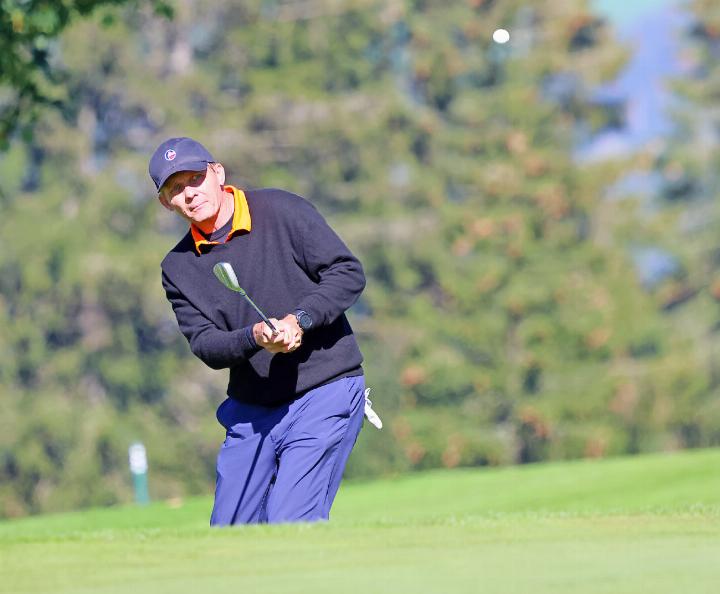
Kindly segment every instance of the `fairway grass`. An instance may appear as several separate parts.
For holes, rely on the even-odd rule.
[[[210,498],[187,500],[180,508],[158,503],[143,508],[127,507],[23,519],[0,523],[0,593],[83,593],[182,594],[227,591],[246,593],[506,593],[720,593],[720,450],[699,450],[672,454],[491,469],[438,471],[360,483],[346,483],[340,491],[329,523],[208,529]]]

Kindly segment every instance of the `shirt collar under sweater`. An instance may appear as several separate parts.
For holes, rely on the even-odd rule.
[[[221,239],[216,237],[216,233],[211,234],[209,238],[205,235],[193,224],[190,226],[192,237],[194,241],[196,251],[201,255],[203,246],[211,246],[226,242],[235,235],[241,232],[250,232],[251,228],[251,219],[246,197],[243,191],[230,185],[224,185],[223,190],[234,195],[234,213],[230,221],[231,225],[226,237],[222,242],[215,239]],[[226,225],[221,230],[225,229]]]

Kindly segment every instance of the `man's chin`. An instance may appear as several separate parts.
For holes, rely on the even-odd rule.
[[[212,216],[207,214],[202,207],[194,212],[188,214],[188,218],[197,225],[201,225],[204,223],[211,222]]]

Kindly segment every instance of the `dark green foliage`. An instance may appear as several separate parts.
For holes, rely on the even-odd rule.
[[[57,64],[56,55],[57,37],[77,18],[85,17],[102,8],[129,4],[137,7],[143,3],[138,0],[77,0],[60,2],[45,0],[4,0],[0,5],[0,150],[6,149],[13,134],[20,128],[26,141],[32,137],[32,126],[39,114],[39,109],[50,106],[59,107],[68,101],[64,84],[67,73]],[[148,0],[156,13],[171,16],[173,11],[170,5],[162,0]],[[107,27],[113,23],[113,13],[107,12],[100,19]]]
[[[613,74],[624,58],[583,0],[424,2],[206,2],[179,7],[170,21],[137,4],[101,12],[75,6],[54,32],[69,24],[50,54],[53,69],[35,71],[63,101],[60,109],[14,123],[35,122],[33,139],[13,143],[0,162],[3,249],[0,253],[0,516],[130,500],[127,445],[140,438],[149,451],[151,496],[160,497],[208,491],[213,483],[215,450],[223,435],[212,414],[224,393],[224,373],[212,372],[191,356],[161,291],[158,262],[186,229],[157,205],[146,171],[147,155],[167,136],[183,134],[199,137],[225,165],[231,182],[241,186],[281,186],[311,198],[364,262],[369,286],[350,316],[366,356],[367,378],[386,429],[364,431],[347,472],[356,476],[439,466],[490,465],[717,444],[719,410],[709,398],[719,382],[675,328],[659,291],[647,292],[638,281],[624,242],[631,232],[630,213],[601,199],[601,188],[622,172],[623,165],[580,168],[570,157],[577,125],[600,127],[607,116],[588,105],[584,90]],[[513,42],[504,48],[491,43],[492,30],[501,24],[513,29]],[[554,94],[547,91],[559,79],[572,83]],[[680,274],[672,288],[684,287]]]

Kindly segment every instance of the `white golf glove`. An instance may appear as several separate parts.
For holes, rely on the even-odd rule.
[[[365,399],[364,412],[365,416],[369,422],[379,430],[383,425],[381,419],[373,409],[371,400],[369,399],[369,395],[371,391],[371,388],[366,388],[364,394]]]

